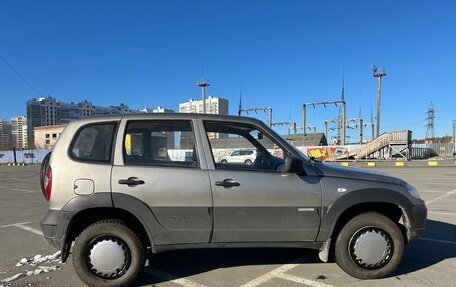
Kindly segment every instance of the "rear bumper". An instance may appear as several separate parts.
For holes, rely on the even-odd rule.
[[[71,217],[72,213],[58,210],[52,210],[50,208],[40,223],[43,234],[48,243],[53,246],[57,249],[63,251],[65,243],[65,240],[67,232],[68,223]]]
[[[411,242],[424,233],[427,217],[427,210],[426,206],[423,204],[421,205],[414,205],[409,214],[410,225],[407,231],[408,242]]]

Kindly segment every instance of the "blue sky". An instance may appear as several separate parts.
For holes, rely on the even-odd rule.
[[[80,101],[86,99],[97,105],[116,105],[122,102],[133,108],[152,107],[159,105],[176,109],[179,102],[200,97],[200,90],[196,85],[197,80],[207,76],[211,83],[207,93],[230,99],[230,114],[236,114],[241,86],[243,97],[243,107],[272,106],[274,121],[296,120],[301,124],[301,107],[304,102],[340,99],[342,75],[345,74],[345,92],[349,117],[357,117],[361,106],[364,117],[369,120],[371,104],[375,113],[376,80],[372,76],[371,66],[375,64],[386,68],[388,73],[383,82],[382,117],[382,131],[397,129],[412,129],[416,138],[425,137],[425,113],[432,99],[436,110],[436,136],[450,133],[451,120],[456,119],[455,104],[456,88],[454,67],[456,63],[456,2],[452,1],[235,1],[13,1],[2,0],[0,4],[0,54],[29,82],[44,96],[49,95],[64,101]],[[0,118],[7,119],[14,115],[26,113],[26,100],[39,96],[0,60]],[[323,131],[323,120],[337,116],[337,107],[309,109],[308,124],[317,125],[319,131]],[[355,140],[357,131],[348,131]],[[267,120],[263,114],[257,114],[260,119]]]

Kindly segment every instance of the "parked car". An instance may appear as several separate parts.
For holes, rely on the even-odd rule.
[[[41,222],[44,237],[62,253],[62,262],[66,261],[71,251],[75,271],[84,283],[90,286],[127,286],[134,282],[144,265],[147,254],[179,249],[221,247],[286,247],[319,249],[321,261],[326,262],[331,254],[343,270],[355,278],[368,279],[380,278],[390,275],[400,263],[405,246],[424,232],[427,210],[416,189],[402,180],[385,174],[314,162],[295,148],[260,121],[253,118],[199,114],[137,114],[84,119],[71,122],[62,133],[52,153],[43,163],[41,175],[43,194],[49,204],[49,210]],[[230,142],[241,139],[250,145],[257,155],[250,166],[218,163],[214,159],[219,152],[227,149]],[[275,156],[267,150],[281,149]]]
[[[229,155],[224,156],[220,159],[220,163],[225,164],[233,164],[231,163],[240,164],[238,163],[244,164],[249,166],[253,164],[256,158],[256,154],[257,154],[256,150],[237,150],[233,152]]]

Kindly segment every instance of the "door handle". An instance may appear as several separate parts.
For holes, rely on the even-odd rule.
[[[232,179],[231,179],[227,178],[229,179],[225,179],[222,181],[216,181],[215,184],[217,186],[222,186],[226,188],[232,187],[236,187],[241,185],[240,184]]]
[[[124,184],[129,186],[130,187],[136,186],[137,185],[141,185],[145,183],[144,181],[139,179],[135,177],[130,177],[127,179],[121,179],[117,182],[120,184]]]

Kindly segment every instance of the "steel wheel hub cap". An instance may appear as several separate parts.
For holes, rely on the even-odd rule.
[[[114,279],[123,275],[129,267],[130,257],[130,251],[124,242],[117,238],[100,238],[100,239],[93,241],[89,246],[87,262],[90,270],[93,273],[98,277],[105,279]]]
[[[378,269],[385,266],[391,259],[393,251],[393,246],[391,237],[386,232],[379,228],[373,227],[367,227],[369,228],[364,228],[356,232],[350,240],[349,248],[349,252],[352,259],[356,264],[366,269]]]

